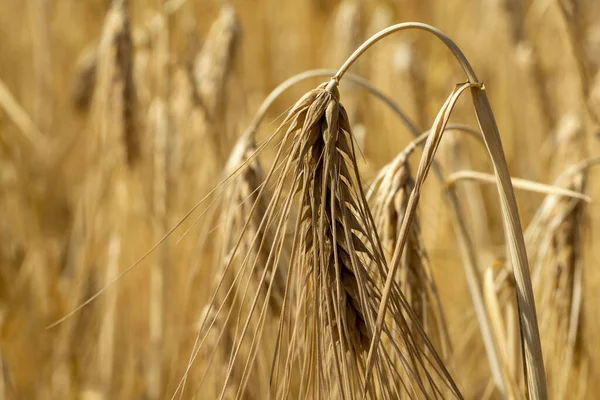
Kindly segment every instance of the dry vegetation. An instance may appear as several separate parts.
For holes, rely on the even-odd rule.
[[[600,214],[596,165],[600,163],[600,2],[591,0],[401,1],[365,0],[255,1],[169,0],[1,0],[0,21],[0,399],[337,398],[596,399],[600,394],[600,283],[598,233]],[[418,30],[396,29],[346,63],[352,52],[371,36],[401,21],[420,21],[437,27],[449,36]],[[331,68],[294,76],[305,70]]]

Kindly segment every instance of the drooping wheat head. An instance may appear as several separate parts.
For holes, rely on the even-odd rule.
[[[444,359],[449,360],[450,350],[448,334],[445,320],[431,266],[423,240],[418,215],[414,220],[410,232],[410,236],[403,253],[400,269],[397,274],[398,285],[407,299],[420,324]],[[372,210],[377,230],[380,234],[382,242],[388,261],[391,262],[392,254],[395,249],[400,227],[406,210],[407,202],[414,185],[408,158],[415,146],[410,146],[402,152],[390,163],[384,167],[372,183],[368,198],[372,201]]]

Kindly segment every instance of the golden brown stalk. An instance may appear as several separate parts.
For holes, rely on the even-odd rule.
[[[524,374],[527,380],[528,395],[534,399],[543,399],[547,397],[546,378],[535,304],[528,261],[523,232],[519,218],[519,213],[498,128],[488,99],[484,90],[472,88],[471,93],[473,103],[478,121],[483,134],[488,152],[494,166],[504,225],[511,261],[516,282],[521,336],[523,344],[524,362]]]
[[[584,201],[589,203],[591,201],[590,197],[583,194],[577,191],[571,190],[556,186],[544,184],[519,178],[510,178],[515,189],[546,194],[551,194],[559,196],[568,197]],[[455,182],[473,180],[483,183],[494,184],[495,180],[493,175],[476,171],[464,170],[462,171],[458,171],[448,176],[447,185],[451,186],[457,184]]]

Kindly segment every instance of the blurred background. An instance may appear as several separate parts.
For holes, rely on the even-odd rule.
[[[600,2],[593,0],[395,0],[217,1],[207,0],[0,0],[0,399],[169,399],[185,370],[212,282],[210,220],[196,224],[178,244],[181,229],[97,300],[56,327],[45,329],[132,265],[220,181],[229,152],[267,94],[288,77],[311,68],[337,68],[369,36],[390,25],[406,21],[426,22],[440,28],[460,46],[487,89],[499,126],[512,176],[551,184],[569,165],[600,154]],[[381,41],[360,58],[351,71],[369,80],[398,104],[420,130],[428,129],[453,86],[467,80],[450,53],[436,38],[422,32],[400,32]],[[489,373],[439,183],[430,178],[421,202],[422,228],[435,271],[456,352],[457,379],[467,398],[481,398],[489,382]],[[565,259],[576,257],[583,267],[583,303],[577,340],[577,364],[578,397],[593,399],[600,391],[598,384],[600,353],[597,349],[600,285],[598,236],[599,218],[597,172],[590,168],[584,192],[592,197],[577,228],[584,232]],[[348,111],[363,154],[361,167],[367,180],[411,141],[410,131],[391,111],[359,87],[342,82],[341,99]],[[504,239],[495,187],[460,181],[458,187],[482,265],[487,266],[504,255]],[[439,159],[447,172],[468,169],[492,172],[481,144],[459,133],[449,133],[442,142]],[[274,131],[276,118],[326,77],[300,83],[283,94],[271,109],[260,135]],[[524,228],[529,225],[545,196],[520,190],[517,194]],[[471,104],[461,99],[451,121],[477,127]],[[203,374],[199,366],[188,377],[192,389]],[[183,397],[213,398],[191,389]]]

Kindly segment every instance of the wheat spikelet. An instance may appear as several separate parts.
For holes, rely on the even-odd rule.
[[[549,386],[557,399],[572,398],[572,391],[582,394],[580,384],[573,381],[574,371],[578,371],[583,374],[587,360],[582,348],[585,338],[580,335],[582,321],[583,265],[582,251],[585,225],[583,221],[587,204],[579,199],[573,199],[550,195],[545,199],[527,230],[528,245],[533,250],[530,254],[537,300],[540,305],[540,325],[544,333],[542,340],[548,365]],[[582,126],[578,118],[572,115],[568,115],[563,118],[558,130],[554,164],[557,171],[581,159],[584,140]],[[582,170],[570,173],[568,171],[557,178],[555,185],[578,192],[584,193],[586,181],[586,172]]]
[[[306,237],[302,251],[312,256],[314,281],[323,280],[316,286],[323,285],[327,288],[331,288],[337,280],[342,282],[342,292],[337,294],[340,298],[336,301],[339,308],[337,318],[326,322],[342,342],[342,347],[361,351],[370,340],[370,334],[367,328],[366,311],[361,304],[357,275],[364,275],[366,271],[365,266],[352,261],[352,253],[358,251],[368,255],[369,251],[355,233],[366,235],[365,231],[353,214],[344,214],[344,208],[359,210],[356,198],[352,197],[351,186],[353,181],[343,156],[351,158],[349,127],[345,110],[339,106],[333,98],[328,99],[328,92],[323,90],[323,100],[317,93],[315,115],[324,114],[327,126],[318,126],[324,122],[321,118],[314,121],[307,136],[305,145],[306,154],[302,171],[305,187],[310,186],[306,191],[303,203],[301,226]],[[334,299],[327,299],[329,307],[334,308]],[[326,237],[332,238],[330,243],[322,242]],[[326,108],[319,110],[319,105]],[[316,233],[315,226],[319,227]]]
[[[421,230],[418,215],[414,220],[403,256],[397,278],[400,287],[422,327],[444,359],[449,360],[450,353],[448,333],[445,320],[431,266],[421,235]],[[382,243],[389,262],[395,249],[400,227],[406,210],[408,199],[413,188],[414,184],[408,158],[415,146],[411,146],[402,152],[390,163],[384,167],[372,183],[369,195],[372,200],[372,209],[376,227],[381,236]]]
[[[563,398],[571,370],[577,368],[575,358],[582,344],[578,332],[581,328],[581,301],[583,282],[581,251],[583,233],[580,224],[585,207],[582,201],[573,199],[565,200],[548,199],[542,206],[541,210],[546,209],[534,223],[535,229],[540,231],[539,242],[531,244],[538,249],[533,259],[534,275],[538,278],[535,282],[540,306],[540,324],[544,333],[542,339],[548,364],[549,385],[558,398]],[[584,187],[583,175],[579,174],[568,184],[570,189],[582,191]]]

